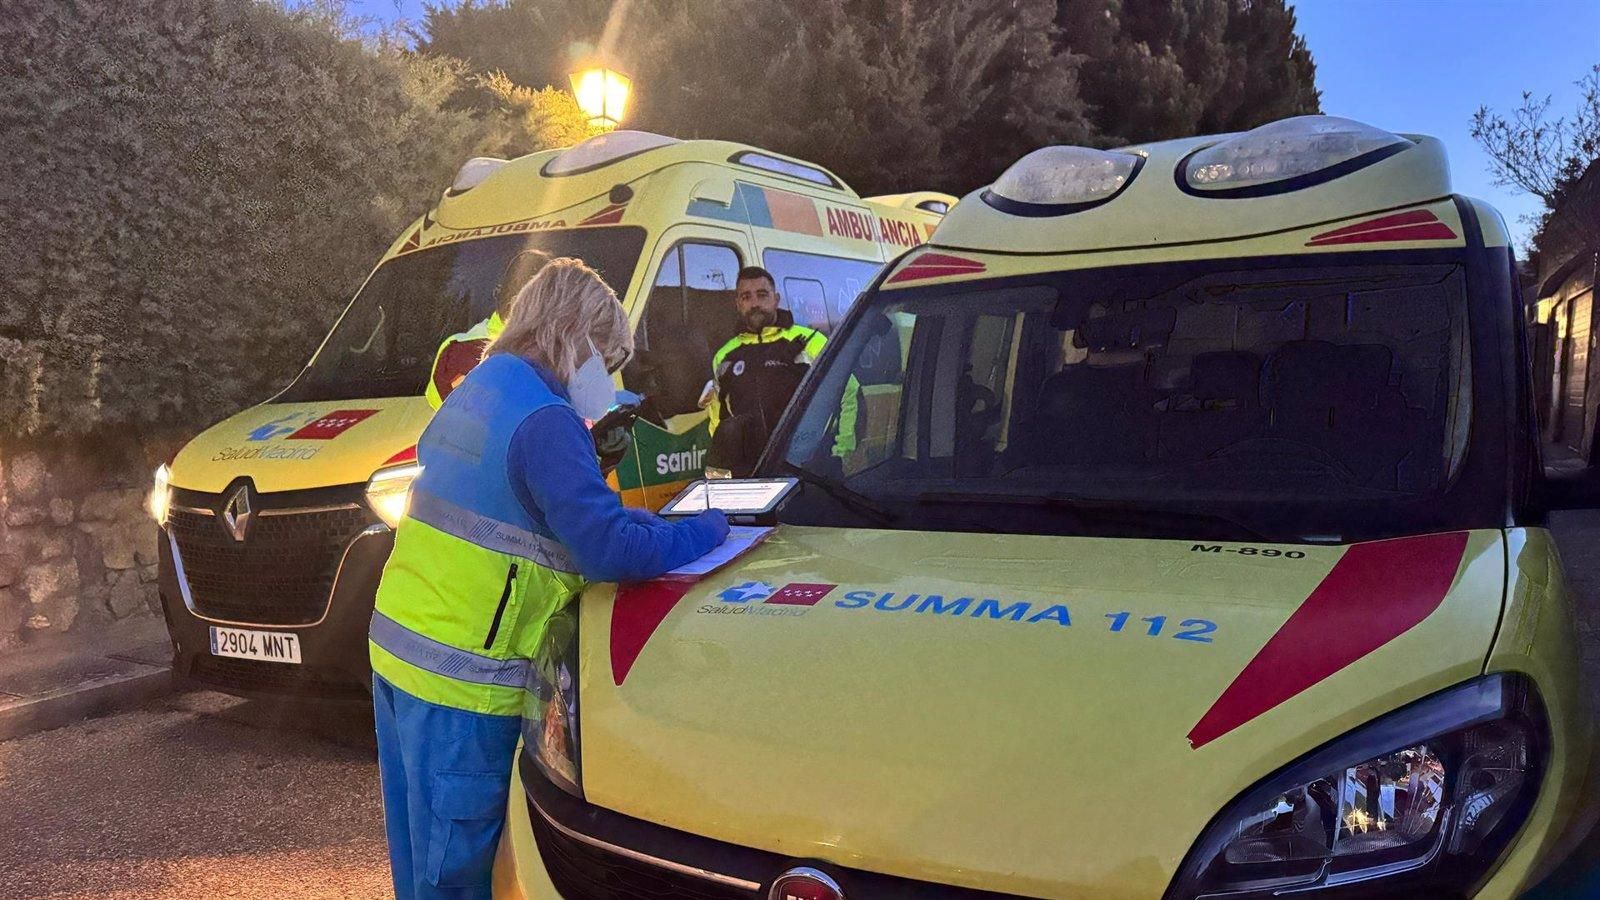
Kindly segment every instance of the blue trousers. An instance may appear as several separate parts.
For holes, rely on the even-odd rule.
[[[373,692],[377,741],[388,847],[395,893],[398,900],[490,900],[491,871],[503,826],[520,720],[516,717],[482,714],[442,706],[415,698],[374,674]]]

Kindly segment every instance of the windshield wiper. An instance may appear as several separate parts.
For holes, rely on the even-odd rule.
[[[1090,520],[1124,519],[1146,523],[1173,523],[1184,522],[1228,526],[1248,539],[1270,543],[1278,542],[1257,529],[1236,518],[1213,512],[1203,512],[1177,507],[1154,505],[1132,505],[1116,500],[1084,497],[1063,492],[1032,494],[930,491],[917,494],[914,500],[920,504],[944,504],[948,503],[1014,505],[1065,511],[1086,522]]]
[[[781,466],[803,483],[817,488],[845,507],[881,525],[892,525],[901,518],[899,514],[876,501],[838,482],[785,460],[780,460]]]

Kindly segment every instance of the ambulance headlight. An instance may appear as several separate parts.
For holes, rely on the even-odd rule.
[[[1189,856],[1168,898],[1226,897],[1245,899],[1276,897],[1285,892],[1314,897],[1355,884],[1384,895],[1433,896],[1468,894],[1496,861],[1526,817],[1536,796],[1544,764],[1546,727],[1541,706],[1528,681],[1518,676],[1496,675],[1446,691],[1383,718],[1315,752],[1245,792],[1215,818]]]
[[[147,509],[158,525],[164,526],[166,522],[171,500],[170,467],[164,463],[154,471],[152,488],[147,499]]]
[[[1267,124],[1191,154],[1182,164],[1182,183],[1191,193],[1220,196],[1245,196],[1295,187],[1290,182],[1298,179],[1327,180],[1368,164],[1411,146],[1410,140],[1350,119],[1328,116],[1301,116]]]
[[[522,725],[524,752],[530,754],[536,766],[554,784],[578,798],[583,799],[579,746],[577,663],[578,637],[578,603],[574,600],[550,617],[541,646],[531,661],[527,690],[525,694]]]
[[[365,491],[367,502],[377,516],[391,529],[397,528],[407,509],[411,485],[423,469],[420,465],[414,463],[381,469],[371,476]]]
[[[1049,146],[1029,153],[1007,169],[983,195],[984,201],[996,209],[1017,215],[1042,216],[1074,212],[1109,200],[1130,183],[1144,163],[1144,158],[1131,152],[1099,150],[1074,146]]]

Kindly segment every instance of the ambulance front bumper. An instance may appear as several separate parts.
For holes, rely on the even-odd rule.
[[[592,805],[563,792],[542,775],[526,753],[520,751],[509,798],[506,826],[495,863],[493,896],[498,900],[611,900],[622,897],[672,896],[681,900],[766,900],[775,879],[797,868],[810,867],[824,872],[841,886],[845,897],[914,897],[929,900],[1021,900],[1011,895],[909,879],[792,857],[691,834]]]
[[[263,696],[332,703],[369,704],[371,678],[366,641],[378,583],[393,543],[393,533],[375,520],[342,543],[330,575],[321,576],[327,585],[321,605],[296,608],[292,598],[275,609],[273,584],[248,583],[248,573],[240,573],[236,582],[210,583],[211,605],[198,597],[194,588],[207,582],[185,571],[185,561],[202,553],[185,554],[172,527],[161,528],[158,584],[163,612],[174,647],[173,670],[177,678],[192,685],[241,696]],[[279,649],[278,659],[248,658],[229,654],[225,636],[231,632],[261,635],[260,639]],[[288,556],[281,561],[286,570],[320,561]],[[288,643],[287,636],[293,636],[293,653],[280,652]],[[237,597],[259,606],[255,610]]]

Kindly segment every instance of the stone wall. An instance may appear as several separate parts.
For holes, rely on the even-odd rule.
[[[91,634],[119,620],[160,615],[156,588],[157,528],[144,509],[152,471],[177,442],[109,435],[68,441],[35,441],[0,451],[0,649],[14,647],[38,635],[56,633]]]

